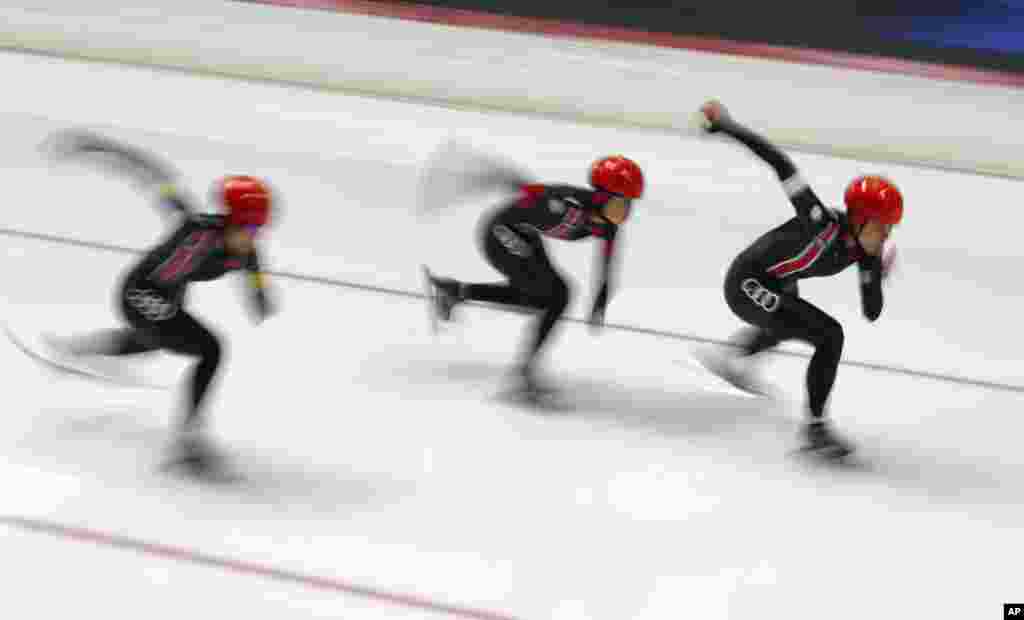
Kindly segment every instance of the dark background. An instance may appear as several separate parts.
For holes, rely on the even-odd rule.
[[[694,35],[805,48],[813,48],[1024,73],[1024,0],[920,0],[909,2],[870,0],[611,0],[596,1],[546,0],[391,0],[396,3],[428,5],[526,17],[538,17],[685,35]]]

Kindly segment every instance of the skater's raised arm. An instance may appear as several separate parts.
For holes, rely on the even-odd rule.
[[[54,156],[60,159],[79,159],[93,162],[109,170],[126,176],[145,187],[157,191],[160,206],[190,216],[195,211],[174,184],[178,175],[171,165],[142,150],[90,132],[75,130],[68,130],[56,134],[50,142]]]
[[[703,117],[705,130],[711,133],[724,133],[741,143],[772,168],[782,184],[788,197],[800,216],[817,221],[830,214],[803,178],[796,166],[787,155],[763,137],[733,120],[724,106],[716,101],[711,101],[701,107],[700,113]]]

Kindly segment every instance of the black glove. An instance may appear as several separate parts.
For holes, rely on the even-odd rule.
[[[253,307],[259,321],[261,322],[274,314],[276,310],[269,297],[264,289],[257,289],[253,294]]]

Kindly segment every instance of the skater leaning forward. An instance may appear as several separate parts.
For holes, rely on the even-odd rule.
[[[568,185],[524,184],[517,196],[482,218],[480,244],[485,258],[507,281],[500,283],[468,283],[446,278],[432,278],[438,314],[444,320],[450,320],[453,306],[462,301],[471,300],[529,308],[539,313],[528,340],[518,370],[523,389],[529,396],[546,390],[537,379],[536,366],[541,351],[570,301],[570,289],[564,278],[550,262],[542,237],[571,241],[594,237],[601,240],[599,280],[589,319],[592,326],[602,326],[606,308],[612,293],[614,268],[616,261],[616,234],[630,214],[632,202],[643,195],[644,179],[640,166],[625,157],[611,155],[592,164],[589,188]]]
[[[228,176],[219,181],[214,190],[224,214],[198,214],[175,186],[169,167],[141,151],[98,136],[74,132],[60,136],[57,152],[63,157],[86,159],[95,155],[157,194],[160,207],[178,216],[181,222],[167,239],[146,253],[127,273],[121,283],[117,305],[126,327],[50,341],[53,348],[67,356],[120,356],[165,350],[194,358],[177,447],[181,461],[203,468],[214,456],[202,434],[204,402],[222,361],[222,341],[186,310],[186,292],[190,283],[217,279],[229,272],[242,270],[248,273],[250,297],[256,318],[263,319],[271,313],[255,240],[258,232],[268,222],[272,199],[267,184],[253,177]]]
[[[725,300],[734,314],[751,326],[734,338],[741,352],[737,355],[722,353],[704,358],[710,369],[739,387],[752,390],[755,383],[744,360],[788,340],[803,341],[815,348],[806,373],[807,412],[810,417],[803,431],[806,449],[832,456],[843,456],[851,451],[851,445],[837,437],[826,422],[826,406],[835,379],[844,344],[844,329],[834,318],[799,296],[798,283],[801,279],[836,275],[855,263],[858,267],[863,316],[871,322],[879,318],[883,307],[882,280],[888,275],[888,264],[882,264],[883,249],[893,226],[900,222],[903,210],[901,193],[891,182],[879,176],[863,176],[852,180],[845,193],[846,212],[825,207],[786,155],[755,133],[733,120],[721,103],[712,100],[700,109],[705,130],[726,135],[744,145],[773,168],[796,211],[796,216],[763,235],[735,258],[728,270],[724,285]]]

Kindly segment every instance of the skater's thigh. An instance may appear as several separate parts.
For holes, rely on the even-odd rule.
[[[203,356],[219,350],[219,341],[213,333],[186,311],[180,309],[173,317],[159,322],[133,316],[129,321],[136,333],[137,340],[151,347],[189,356]]]
[[[564,278],[555,270],[540,239],[528,239],[517,236],[522,242],[512,239],[498,239],[502,232],[488,234],[484,245],[486,258],[493,267],[505,276],[511,286],[532,297],[546,297],[556,294],[567,294],[567,285]]]
[[[789,339],[797,339],[816,346],[838,346],[841,350],[843,338],[843,330],[841,324],[833,317],[805,299],[798,297],[794,297],[785,304],[782,311],[782,318],[786,326],[784,338]]]
[[[208,355],[219,352],[220,347],[218,338],[205,326],[187,312],[181,310],[167,325],[161,326],[159,337],[164,348],[170,351],[185,355],[198,356]]]
[[[734,314],[745,322],[763,329],[780,329],[786,322],[782,313],[783,305],[795,295],[784,292],[778,282],[756,274],[732,273],[727,278],[724,286],[725,300]]]
[[[135,329],[137,341],[148,346],[190,356],[200,356],[213,354],[219,351],[219,342],[215,335],[190,314],[175,300],[169,299],[159,290],[127,284],[121,291],[121,312],[125,321]]]
[[[834,318],[796,294],[796,284],[783,285],[773,279],[751,274],[747,275],[741,274],[726,280],[726,299],[730,308],[741,319],[750,324],[769,331],[780,340],[800,340],[815,344],[834,336],[841,328]]]

